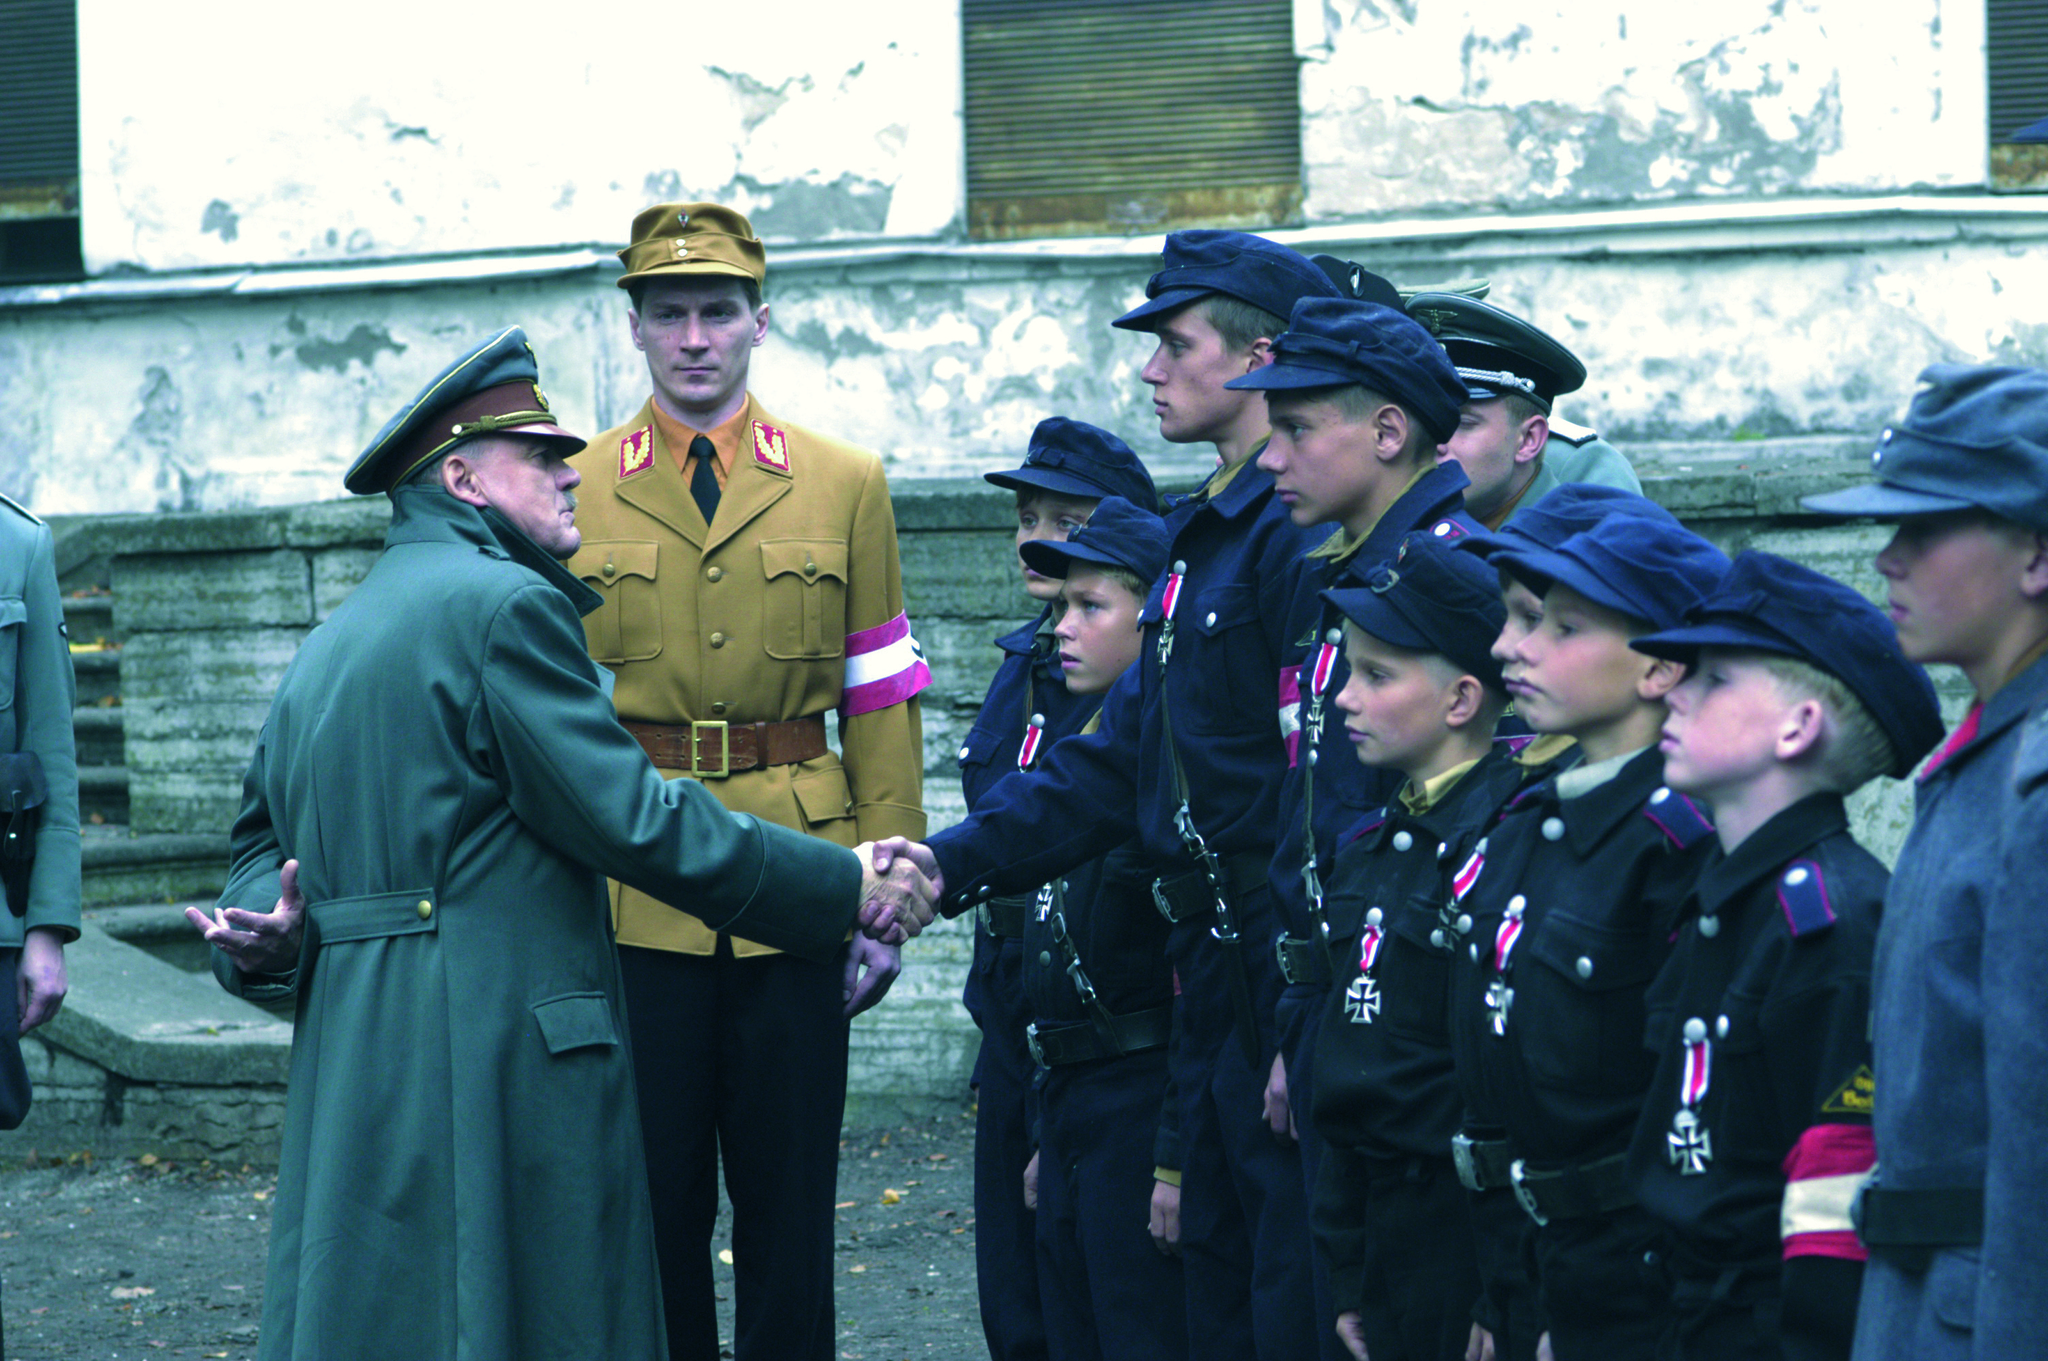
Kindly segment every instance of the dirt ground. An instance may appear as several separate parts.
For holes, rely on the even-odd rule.
[[[255,1357],[274,1174],[254,1170],[128,1159],[105,1163],[78,1156],[0,1171],[0,1277],[4,1277],[5,1361],[179,1357],[242,1361]],[[911,1125],[848,1130],[842,1144],[837,1233],[839,1356],[849,1361],[904,1361],[908,1358],[973,1358],[984,1353],[973,1284],[972,1117],[956,1113]],[[717,1266],[725,1337],[730,1339],[731,1268]],[[730,1243],[723,1212],[713,1250]]]

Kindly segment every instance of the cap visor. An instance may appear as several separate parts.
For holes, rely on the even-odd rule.
[[[1233,390],[1290,390],[1337,387],[1357,382],[1348,372],[1340,372],[1283,361],[1265,365],[1229,381],[1223,386]]]
[[[1729,621],[1710,621],[1657,632],[1631,640],[1631,648],[1647,655],[1690,663],[1695,660],[1700,649],[1708,647],[1761,651],[1794,656],[1800,655],[1775,634],[1747,629]]]
[[[1437,644],[1413,624],[1382,596],[1370,590],[1349,589],[1323,592],[1323,596],[1352,623],[1373,637],[1387,644],[1412,651],[1435,652],[1440,650]]]
[[[1212,289],[1199,287],[1182,287],[1163,290],[1160,294],[1113,320],[1110,324],[1115,328],[1144,331],[1151,330],[1162,315],[1216,291]]]
[[[1135,570],[1109,552],[1091,545],[1061,541],[1039,540],[1024,544],[1019,551],[1025,565],[1045,576],[1065,578],[1077,564],[1083,567],[1106,566]]]
[[[1841,517],[1903,518],[1972,508],[1977,504],[1964,499],[1913,490],[1881,482],[1838,491],[1801,497],[1801,507],[1819,514]]]
[[[984,474],[984,480],[996,486],[1017,490],[1041,490],[1061,495],[1099,500],[1113,493],[1078,477],[1060,471],[1033,467]]]
[[[495,433],[540,438],[558,445],[574,446],[566,449],[564,457],[579,451],[588,445],[588,441],[564,429],[550,421],[507,428]]]

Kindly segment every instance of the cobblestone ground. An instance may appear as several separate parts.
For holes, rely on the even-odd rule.
[[[0,1277],[4,1277],[5,1361],[182,1357],[254,1361],[274,1175],[250,1169],[126,1159],[104,1164],[74,1156],[0,1171]],[[848,1130],[842,1144],[837,1236],[839,1355],[849,1361],[904,1361],[908,1358],[972,1358],[984,1353],[976,1306],[973,1264],[972,1119],[956,1114],[904,1126]],[[729,1339],[732,1269],[722,1261],[715,1271]],[[713,1247],[722,1252],[729,1242],[723,1214]]]

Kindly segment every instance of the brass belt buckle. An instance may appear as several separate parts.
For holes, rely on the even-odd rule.
[[[689,772],[701,779],[720,779],[730,777],[731,743],[729,725],[725,720],[704,721],[692,720],[690,726]],[[716,730],[721,747],[718,769],[706,769],[700,759],[699,751],[700,735],[706,730]]]

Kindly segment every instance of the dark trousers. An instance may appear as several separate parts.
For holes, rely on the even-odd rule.
[[[976,927],[974,958],[965,1000],[983,1035],[976,1071],[977,1096],[974,1193],[977,1284],[984,1334],[992,1361],[1041,1361],[1047,1354],[1047,1337],[1037,1276],[1036,1218],[1022,1200],[1023,1173],[1032,1153],[1030,1094],[1036,1069],[1026,1044],[1026,1028],[1033,1016],[1024,998],[1021,942],[1015,938],[997,938]]]
[[[1535,1241],[1543,1309],[1555,1361],[1614,1361],[1621,1357],[1653,1357],[1674,1313],[1665,1228],[1639,1207],[1631,1206],[1603,1215],[1553,1221],[1537,1230]]]
[[[1268,1041],[1254,1066],[1234,1032],[1226,958],[1203,922],[1177,926],[1168,946],[1182,988],[1175,1004],[1179,1035],[1172,1061],[1183,1148],[1181,1227],[1191,1356],[1232,1361],[1296,1361],[1318,1355],[1306,1197],[1297,1146],[1277,1138],[1263,1118],[1263,1094],[1273,1049]],[[1262,1014],[1272,1016],[1271,997]]]
[[[733,1356],[742,1361],[829,1361],[834,1356],[833,1247],[838,1142],[845,1100],[847,1044],[842,967],[781,955],[736,959],[724,937],[711,957],[625,947],[620,948],[672,1361],[717,1361],[720,1354],[710,1255],[720,1163],[732,1205],[736,1316]]]
[[[1359,1171],[1365,1176],[1364,1261],[1361,1320],[1369,1355],[1376,1361],[1430,1361],[1461,1356],[1469,1338],[1479,1283],[1468,1197],[1449,1158],[1362,1159]]]
[[[1299,1157],[1303,1175],[1305,1203],[1312,1205],[1326,1145],[1313,1120],[1313,1060],[1323,1015],[1319,997],[1308,1001],[1295,1024],[1283,1029],[1287,1036],[1285,1059],[1290,1109],[1298,1137]],[[1315,1320],[1321,1331],[1319,1346],[1324,1361],[1350,1361],[1350,1355],[1334,1330],[1336,1312],[1326,1258],[1321,1253],[1312,1253],[1310,1263]]]
[[[1154,1141],[1168,1075],[1164,1049],[1057,1068],[1047,1074],[1041,1090],[1038,1233],[1039,1285],[1044,1300],[1048,1347],[1052,1361],[1184,1361],[1188,1354],[1185,1296],[1180,1262],[1158,1251],[1148,1230],[1154,1167]]]
[[[1481,1288],[1476,1318],[1493,1335],[1497,1361],[1534,1361],[1538,1339],[1543,1331],[1533,1243],[1536,1227],[1507,1188],[1467,1194]]]

